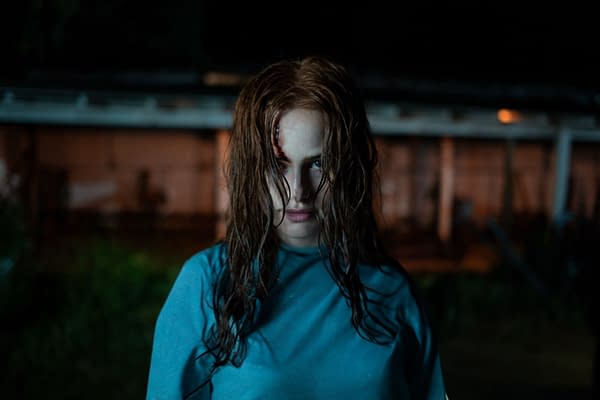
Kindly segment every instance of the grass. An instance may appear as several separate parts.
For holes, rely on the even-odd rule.
[[[563,399],[591,399],[591,389],[593,354],[596,344],[585,314],[580,304],[556,293],[549,296],[542,296],[522,282],[503,279],[500,274],[483,275],[473,273],[457,275],[431,274],[417,277],[437,335],[447,387],[451,399]]]
[[[1,341],[4,369],[0,389],[6,398],[87,399],[144,398],[154,321],[177,270],[178,264],[157,263],[152,254],[108,240],[95,239],[68,250],[57,250],[43,266],[31,261],[15,270],[2,291],[2,329]],[[63,261],[62,267],[54,264]]]

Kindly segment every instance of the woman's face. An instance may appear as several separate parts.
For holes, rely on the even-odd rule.
[[[271,195],[275,210],[275,221],[280,222],[285,208],[285,217],[282,222],[277,228],[277,233],[283,242],[295,246],[308,247],[317,245],[320,228],[316,215],[321,212],[323,198],[322,191],[316,192],[322,177],[321,162],[321,157],[324,129],[324,117],[319,111],[297,108],[286,112],[279,121],[279,133],[273,139],[273,147],[282,172],[290,188],[289,200],[288,204],[283,204],[277,191],[273,185],[270,189]]]

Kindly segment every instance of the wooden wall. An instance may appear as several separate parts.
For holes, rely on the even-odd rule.
[[[153,204],[155,211],[163,215],[224,214],[225,197],[221,169],[223,147],[227,140],[227,132],[200,132],[181,130],[133,130],[119,129],[0,126],[0,159],[5,169],[22,173],[32,167],[39,178],[40,197],[50,205],[57,194],[52,192],[63,178],[67,183],[66,204],[69,210],[97,210],[105,213],[142,211]],[[479,224],[488,218],[501,215],[509,193],[513,210],[518,213],[548,213],[552,207],[554,152],[552,143],[450,138],[452,157],[451,162],[441,160],[441,138],[377,136],[376,141],[380,154],[382,213],[384,224],[397,225],[401,220],[423,229],[434,228],[440,212],[440,191],[441,179],[450,164],[452,206]],[[600,173],[600,144],[573,143],[571,159],[570,209],[592,217],[598,196]],[[145,185],[139,183],[145,175]]]

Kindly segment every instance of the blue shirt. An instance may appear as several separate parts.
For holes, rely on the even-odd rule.
[[[424,311],[415,296],[406,273],[395,266],[359,266],[359,274],[364,285],[377,290],[368,292],[375,315],[385,316],[394,322],[394,338],[387,344],[377,344],[362,338],[351,324],[351,309],[326,269],[327,258],[321,255],[318,248],[298,248],[283,244],[276,255],[280,274],[268,298],[262,305],[254,328],[247,338],[247,353],[240,367],[229,365],[217,369],[208,384],[198,387],[208,376],[212,358],[206,354],[203,338],[207,337],[215,319],[212,307],[212,287],[223,264],[223,244],[217,244],[194,255],[183,265],[156,321],[146,400],[170,399],[259,400],[278,399],[359,399],[364,400],[395,399],[445,399],[445,391],[439,358]]]

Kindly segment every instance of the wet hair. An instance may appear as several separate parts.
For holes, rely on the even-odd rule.
[[[370,341],[378,342],[386,328],[386,323],[377,319],[368,309],[367,289],[361,281],[357,269],[359,263],[375,266],[390,260],[380,243],[373,204],[374,189],[378,188],[376,171],[377,152],[371,133],[364,102],[358,87],[347,70],[330,59],[319,57],[308,57],[303,59],[279,61],[268,66],[248,81],[241,91],[236,103],[225,173],[230,201],[224,247],[225,267],[214,287],[213,299],[216,321],[208,346],[215,359],[215,367],[231,363],[238,365],[243,359],[246,338],[257,318],[259,304],[267,298],[276,278],[275,258],[280,241],[275,229],[281,221],[277,218],[269,187],[274,187],[283,204],[288,204],[290,193],[289,186],[279,168],[275,143],[279,121],[285,112],[298,108],[322,111],[325,123],[321,161],[322,179],[316,191],[323,191],[322,213],[317,216],[320,225],[319,244],[327,251],[329,272],[352,310],[352,324],[359,334]]]

